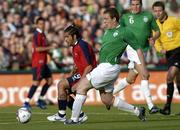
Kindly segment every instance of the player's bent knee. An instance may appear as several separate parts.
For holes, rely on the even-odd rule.
[[[65,93],[67,88],[64,84],[62,84],[58,85],[58,89],[57,87],[59,93],[63,92],[64,93]]]
[[[128,78],[126,79],[129,84],[131,84],[135,83],[135,79],[130,79]]]
[[[87,93],[87,89],[80,89],[76,88],[76,92],[77,94],[86,95]]]
[[[79,95],[80,94],[86,95],[88,90],[91,88],[91,87],[88,80],[86,78],[82,78],[84,79],[81,79],[79,83],[77,85],[76,91]]]
[[[79,94],[86,95],[88,90],[87,87],[78,85],[76,89],[76,93]]]
[[[66,79],[61,79],[63,80],[59,81],[57,86],[60,87],[64,87],[68,86]]]

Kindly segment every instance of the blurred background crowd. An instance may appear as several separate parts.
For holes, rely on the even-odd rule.
[[[71,54],[71,50],[64,41],[64,36],[63,31],[65,27],[73,23],[77,24],[81,29],[82,35],[85,40],[89,42],[93,47],[96,53],[97,58],[98,60],[98,52],[101,46],[101,37],[103,33],[103,29],[100,24],[102,19],[102,13],[106,7],[112,6],[116,6],[121,13],[124,9],[128,9],[129,5],[129,0],[0,0],[0,70],[27,70],[31,69],[31,52],[32,48],[31,46],[34,27],[34,21],[37,16],[41,16],[46,19],[45,28],[45,33],[49,44],[56,44],[60,47],[50,52],[49,60],[49,64],[51,68],[55,70],[59,69],[68,70],[72,68],[73,62]],[[163,55],[157,54],[153,46],[146,57],[146,61],[149,67],[155,67],[167,64]],[[177,17],[180,17],[180,0],[163,0],[166,4],[168,13]],[[151,11],[151,7],[152,3],[157,0],[143,0],[143,6],[145,10]],[[128,61],[125,54],[124,54],[121,61],[121,65],[126,68]]]

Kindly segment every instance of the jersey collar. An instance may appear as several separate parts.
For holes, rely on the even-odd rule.
[[[74,44],[74,46],[78,44],[78,42],[77,40]]]
[[[118,26],[115,27],[118,28],[120,27],[120,23]]]
[[[80,38],[78,39],[77,40],[74,44],[74,46],[78,44],[79,43],[81,39]]]
[[[116,29],[120,27],[120,24],[117,25],[117,26],[106,30],[112,30]]]
[[[42,30],[40,28],[36,28],[36,30],[40,33],[42,33]]]

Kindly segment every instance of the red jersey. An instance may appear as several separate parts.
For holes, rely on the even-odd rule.
[[[94,52],[92,48],[88,43],[83,40],[79,40],[73,47],[73,59],[75,64],[78,69],[78,70],[77,74],[78,73],[82,76],[83,73],[85,68],[89,65],[90,65],[94,66],[92,67],[95,68],[97,64]]]
[[[32,65],[33,69],[35,67],[40,67],[46,64],[47,64],[47,51],[40,52],[36,51],[36,47],[46,47],[47,45],[46,41],[46,37],[44,33],[38,28],[37,28],[34,33],[33,37],[32,50]]]

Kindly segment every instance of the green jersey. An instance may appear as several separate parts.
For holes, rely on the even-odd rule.
[[[155,19],[151,13],[146,11],[142,11],[141,13],[135,14],[131,13],[127,13],[123,15],[120,22],[121,26],[124,26],[130,28],[132,32],[133,32],[137,39],[139,44],[140,44],[141,48],[143,51],[147,51],[149,49],[149,45],[148,38],[150,38],[152,34],[152,30],[157,31],[159,30],[159,28],[155,20]]]
[[[120,58],[124,51],[125,51],[126,47],[128,44],[133,48],[136,50],[140,47],[137,40],[133,34],[128,28],[124,27],[120,27],[120,25],[119,25],[115,28],[106,30],[102,38],[102,46],[99,54],[100,56],[100,63],[108,63],[106,62],[113,64],[118,64],[120,62]]]

